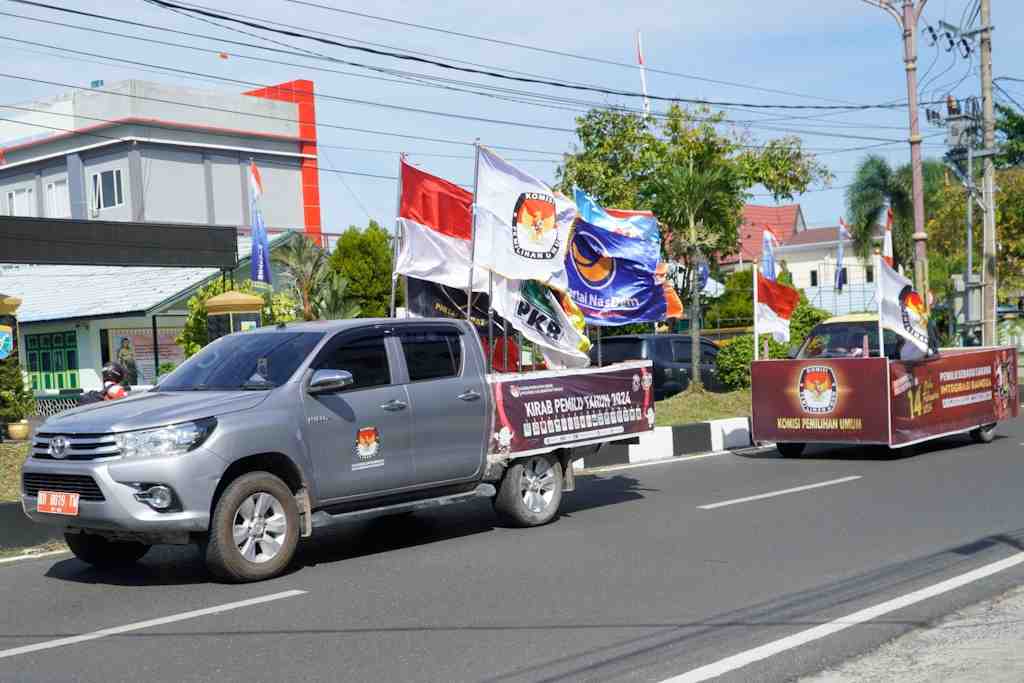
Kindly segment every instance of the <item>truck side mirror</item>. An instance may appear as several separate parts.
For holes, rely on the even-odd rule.
[[[323,369],[314,372],[309,384],[308,392],[313,395],[324,394],[336,392],[354,384],[354,379],[350,372],[337,370]]]

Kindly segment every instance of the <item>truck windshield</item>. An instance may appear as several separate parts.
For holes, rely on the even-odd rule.
[[[323,337],[323,333],[314,332],[274,333],[249,332],[226,336],[211,343],[165,378],[158,386],[158,391],[195,391],[206,390],[269,389],[286,382]]]
[[[862,323],[836,323],[820,325],[811,332],[801,349],[798,358],[804,359],[848,357],[875,357],[879,356],[878,341],[878,325],[874,322]],[[896,350],[898,341],[895,333],[887,329],[885,333],[885,339],[887,355],[892,355]]]

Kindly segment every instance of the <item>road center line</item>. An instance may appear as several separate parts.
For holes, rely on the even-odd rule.
[[[0,651],[0,659],[76,644],[186,620],[219,613],[305,594],[304,590],[291,590],[278,593],[216,606],[101,630],[74,636],[52,640]]]
[[[698,509],[709,510],[736,504],[769,498],[848,482],[860,479],[862,475],[856,475],[828,481],[760,494],[742,498],[730,500],[702,506],[698,506]]]
[[[726,658],[666,680],[661,683],[696,683],[717,677],[783,652],[826,637],[841,631],[948,592],[1024,563],[1024,553],[1018,553],[1011,556],[931,586],[859,611],[844,617]]]

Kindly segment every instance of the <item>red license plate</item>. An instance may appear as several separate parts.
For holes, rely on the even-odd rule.
[[[79,500],[80,494],[76,493],[57,492],[47,491],[39,491],[37,495],[37,511],[43,513],[76,516],[79,514]]]

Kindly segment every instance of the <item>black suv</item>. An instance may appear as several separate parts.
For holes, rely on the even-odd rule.
[[[604,366],[622,361],[643,359],[653,361],[655,400],[661,400],[684,390],[689,386],[692,361],[691,336],[679,334],[639,334],[603,338],[601,342],[600,364],[598,360],[598,344],[594,344],[590,352],[591,364]],[[723,387],[718,377],[716,364],[719,347],[711,340],[701,338],[701,378],[706,388],[713,391],[722,391]]]

